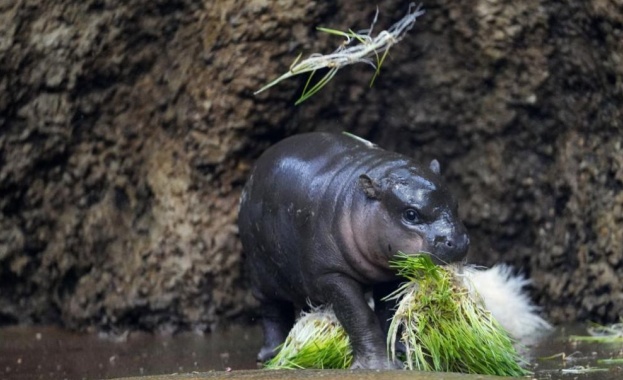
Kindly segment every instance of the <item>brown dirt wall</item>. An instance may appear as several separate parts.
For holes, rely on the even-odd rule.
[[[365,66],[346,68],[321,92],[298,107],[292,106],[306,79],[290,80],[256,97],[252,92],[287,69],[298,53],[330,52],[340,39],[319,34],[315,26],[361,29],[369,26],[377,4],[363,2],[144,0],[28,1],[0,1],[0,323],[59,323],[75,328],[210,329],[251,309],[254,305],[245,284],[235,220],[240,189],[255,158],[263,149],[287,135],[310,130],[347,130],[422,160],[440,159],[443,173],[460,197],[462,214],[472,234],[471,261],[483,264],[509,262],[534,278],[533,296],[554,322],[577,320],[615,321],[623,312],[623,40],[623,2],[619,0],[436,1],[425,3],[426,13],[404,41],[394,47],[372,89],[367,86],[373,70]],[[408,1],[381,1],[378,30],[405,15]]]

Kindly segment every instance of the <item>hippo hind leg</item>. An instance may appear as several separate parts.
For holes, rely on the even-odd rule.
[[[262,301],[261,309],[262,315],[262,322],[264,337],[264,342],[263,346],[259,352],[257,358],[258,362],[265,362],[273,358],[277,353],[277,349],[285,340],[294,323],[294,307],[292,303],[284,301],[269,300],[271,301]]]

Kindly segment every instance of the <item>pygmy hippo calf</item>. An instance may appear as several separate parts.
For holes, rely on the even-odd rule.
[[[398,279],[387,263],[398,251],[409,253],[428,252],[437,263],[456,261],[465,258],[469,244],[467,232],[457,214],[457,203],[440,177],[438,162],[434,160],[427,166],[419,166],[409,157],[384,150],[366,141],[348,134],[308,133],[287,138],[269,149],[259,158],[243,191],[239,215],[239,230],[255,296],[261,302],[264,337],[264,343],[257,360],[264,361],[274,356],[276,348],[283,342],[294,322],[296,308],[305,308],[307,302],[332,305],[337,317],[349,335],[354,355],[353,368],[395,368],[387,358],[386,335],[393,306],[381,299],[396,288]],[[375,311],[367,304],[364,293],[371,290],[373,295]]]

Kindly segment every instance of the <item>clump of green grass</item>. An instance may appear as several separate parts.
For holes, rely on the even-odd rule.
[[[332,369],[340,369],[349,368],[352,362],[353,356],[349,338],[345,331],[330,308],[328,309],[317,309],[309,313],[305,313],[297,322],[289,334],[277,355],[265,364],[266,369],[303,369],[307,368]]]
[[[530,373],[521,366],[525,363],[513,346],[514,341],[484,307],[480,301],[470,298],[469,292],[455,269],[436,266],[428,255],[414,255],[399,254],[397,259],[390,264],[399,271],[399,275],[409,280],[388,298],[400,300],[391,324],[388,336],[388,345],[392,359],[400,359],[400,355],[395,351],[396,339],[403,343],[406,351],[403,358],[406,369],[430,371],[443,371],[508,376],[522,376]]]
[[[407,281],[390,298],[400,300],[388,334],[388,349],[393,359],[403,361],[406,369],[430,371],[445,371],[508,376],[521,376],[530,373],[521,367],[524,362],[515,349],[512,340],[507,333],[484,308],[480,300],[471,298],[457,267],[441,267],[434,264],[428,255],[412,255],[400,254],[392,264]],[[274,369],[285,368],[349,368],[353,358],[348,336],[329,307],[317,310],[303,315],[297,322],[276,357],[266,364],[266,368]],[[398,354],[395,350],[397,340],[403,343],[406,350],[405,355]]]
[[[378,9],[371,26],[367,31],[355,32],[350,29],[346,32],[333,29],[319,27],[318,30],[329,34],[345,37],[345,41],[332,53],[324,55],[316,53],[300,62],[300,54],[291,66],[289,71],[279,77],[258,90],[255,94],[261,93],[280,82],[294,76],[306,73],[310,73],[302,94],[295,104],[299,104],[315,94],[327,84],[341,68],[354,63],[365,63],[370,65],[375,69],[375,73],[370,83],[370,87],[378,75],[381,67],[391,47],[397,43],[403,38],[407,31],[411,29],[415,23],[416,19],[424,13],[420,8],[410,4],[407,14],[399,21],[387,30],[382,31],[373,38],[371,34],[378,17]],[[326,68],[330,69],[316,84],[311,85],[313,77],[317,70]]]

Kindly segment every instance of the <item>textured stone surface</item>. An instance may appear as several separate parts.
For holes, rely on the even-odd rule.
[[[549,0],[457,2],[442,0],[430,4],[408,37],[392,50],[372,90],[367,87],[373,71],[365,66],[343,69],[323,91],[298,107],[292,106],[306,78],[290,80],[255,98],[252,92],[287,69],[298,53],[331,52],[340,40],[316,32],[315,26],[361,29],[369,26],[375,7],[339,1],[259,1],[137,0],[37,1],[0,1],[0,322],[59,322],[72,327],[136,327],[150,329],[188,328],[208,329],[224,318],[233,318],[254,305],[244,284],[235,220],[239,192],[253,159],[269,145],[287,135],[309,130],[347,130],[420,159],[439,158],[444,174],[460,196],[462,213],[473,236],[471,260],[488,265],[502,260],[520,267],[534,278],[534,295],[553,321],[584,319],[614,321],[623,311],[623,52],[623,3],[619,0],[576,0],[563,3]],[[404,15],[408,1],[381,2],[378,31]]]

